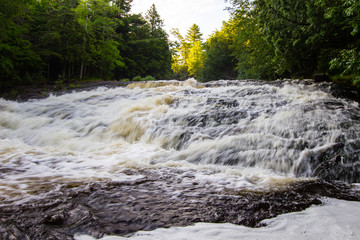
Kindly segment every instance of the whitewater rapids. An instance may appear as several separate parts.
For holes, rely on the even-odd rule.
[[[332,96],[329,83],[318,84],[309,80],[268,82],[256,81],[220,81],[203,84],[190,79],[186,81],[162,81],[133,83],[126,87],[110,88],[100,87],[91,91],[77,92],[42,99],[17,102],[0,99],[0,206],[20,205],[53,197],[66,189],[78,187],[93,183],[113,183],[124,184],[140,182],[149,177],[151,171],[160,178],[173,178],[169,183],[187,187],[192,184],[208,186],[211,191],[252,192],[265,192],[283,190],[294,184],[313,180],[338,181],[351,184],[360,183],[360,111],[358,103],[342,98]],[[171,193],[175,199],[178,189]]]

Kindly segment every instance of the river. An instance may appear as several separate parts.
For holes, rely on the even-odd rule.
[[[264,228],[268,220],[281,214],[297,211],[313,211],[314,206],[323,209],[343,204],[351,210],[356,204],[344,200],[360,200],[357,188],[360,181],[360,111],[358,102],[332,96],[331,83],[315,83],[311,80],[266,82],[262,81],[221,81],[201,83],[191,79],[183,82],[175,81],[134,82],[126,87],[111,88],[101,87],[90,91],[76,92],[23,102],[0,100],[0,236],[5,239],[65,239],[93,237],[99,238],[107,235],[130,236],[140,230],[152,230],[164,227],[189,226],[212,229],[206,223],[222,223],[229,232],[249,231],[226,225],[232,224]],[[147,239],[157,239],[155,234]]]

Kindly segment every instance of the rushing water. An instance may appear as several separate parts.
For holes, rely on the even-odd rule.
[[[111,197],[114,192],[109,190],[109,185],[133,186],[121,190],[129,196],[137,190],[136,198],[147,189],[152,188],[155,193],[165,195],[172,201],[184,193],[184,189],[188,189],[187,196],[193,196],[205,189],[210,193],[239,192],[260,192],[277,191],[314,178],[330,181],[338,180],[349,183],[360,183],[360,111],[358,103],[331,96],[329,84],[316,84],[310,81],[284,82],[221,81],[204,84],[189,80],[185,82],[167,81],[130,84],[127,88],[100,88],[90,91],[79,92],[19,103],[0,99],[0,194],[1,206],[6,209],[10,206],[27,206],[32,202],[60,198],[64,196],[74,199],[85,192],[86,198],[95,194]],[[145,226],[121,231],[99,230],[95,233],[81,228],[71,230],[70,235],[80,231],[98,236],[105,232],[125,233],[147,228]],[[60,216],[44,216],[44,223],[61,224],[72,214],[68,212]],[[1,234],[12,229],[12,225],[4,224]],[[23,234],[21,228],[17,226],[18,232],[12,235]],[[154,185],[149,186],[143,183],[151,180]],[[192,221],[208,220],[200,218]]]

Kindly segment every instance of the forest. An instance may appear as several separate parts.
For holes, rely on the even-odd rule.
[[[269,80],[283,78],[313,78],[315,74],[320,74],[330,80],[348,82],[356,87],[360,85],[360,55],[359,46],[360,2],[356,0],[224,0],[231,3],[231,19],[224,23],[220,30],[216,31],[207,39],[203,39],[201,31],[196,23],[188,29],[186,36],[182,36],[176,28],[171,33],[177,40],[172,42],[164,29],[164,23],[154,5],[143,15],[130,13],[132,0],[2,0],[0,7],[0,91],[7,91],[13,87],[48,84],[55,84],[65,81],[85,81],[93,79],[110,80],[126,80],[185,79],[193,77],[200,81],[207,81],[221,79],[258,79]]]
[[[0,53],[0,74],[1,88],[5,89],[13,86],[35,84],[50,84],[67,80],[105,79],[103,80],[131,78],[138,76],[151,76],[158,79],[171,78],[171,55],[168,38],[162,27],[163,23],[154,6],[144,16],[137,14],[130,14],[131,0],[2,0],[0,15]]]

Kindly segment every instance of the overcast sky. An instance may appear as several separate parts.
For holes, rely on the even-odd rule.
[[[195,23],[199,26],[205,40],[208,36],[210,34],[216,30],[221,30],[222,22],[229,20],[229,12],[224,9],[230,5],[223,0],[133,0],[131,13],[143,13],[145,14],[153,3],[156,5],[156,8],[165,24],[165,29],[170,35],[170,30],[173,28],[178,28],[183,36],[185,36],[188,29]]]

